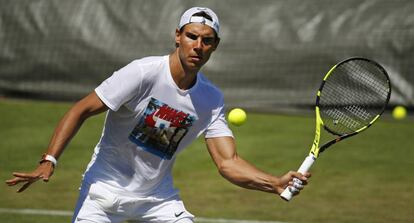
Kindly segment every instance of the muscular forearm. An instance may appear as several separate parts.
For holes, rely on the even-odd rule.
[[[278,178],[272,175],[266,173],[258,169],[237,155],[233,158],[228,160],[223,161],[218,168],[221,175],[232,183],[244,188],[258,190],[273,193],[278,193],[274,185],[278,185]]]
[[[267,173],[258,169],[248,162],[237,155],[234,139],[231,137],[218,137],[216,138],[210,138],[206,139],[208,150],[222,176],[231,182],[237,185],[245,188],[280,194],[289,185],[293,185],[292,178],[297,178],[303,181],[303,185],[307,184],[307,179],[310,175],[308,172],[305,177],[301,173],[291,171],[279,177]]]

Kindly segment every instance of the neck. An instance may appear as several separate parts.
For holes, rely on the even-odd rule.
[[[177,49],[169,56],[170,70],[173,79],[176,84],[180,89],[185,90],[186,90],[192,87],[196,82],[196,81],[198,70],[194,70],[186,69],[186,68],[181,61],[178,51],[179,51],[179,48],[175,48]]]

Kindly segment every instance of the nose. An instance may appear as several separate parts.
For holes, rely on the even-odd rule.
[[[199,51],[201,50],[203,45],[202,40],[201,38],[197,38],[197,39],[194,44],[194,50]]]

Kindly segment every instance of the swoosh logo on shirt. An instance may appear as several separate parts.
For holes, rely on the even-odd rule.
[[[175,213],[175,217],[177,217],[181,216],[184,212],[183,210],[182,212],[178,213],[179,214]]]

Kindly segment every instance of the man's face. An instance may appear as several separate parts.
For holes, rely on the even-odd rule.
[[[179,56],[182,64],[185,68],[193,70],[199,70],[209,59],[212,52],[217,48],[219,41],[215,36],[214,30],[210,27],[206,25],[199,23],[191,23],[186,25],[185,25],[182,31],[176,30],[176,34],[175,41],[179,48]]]

